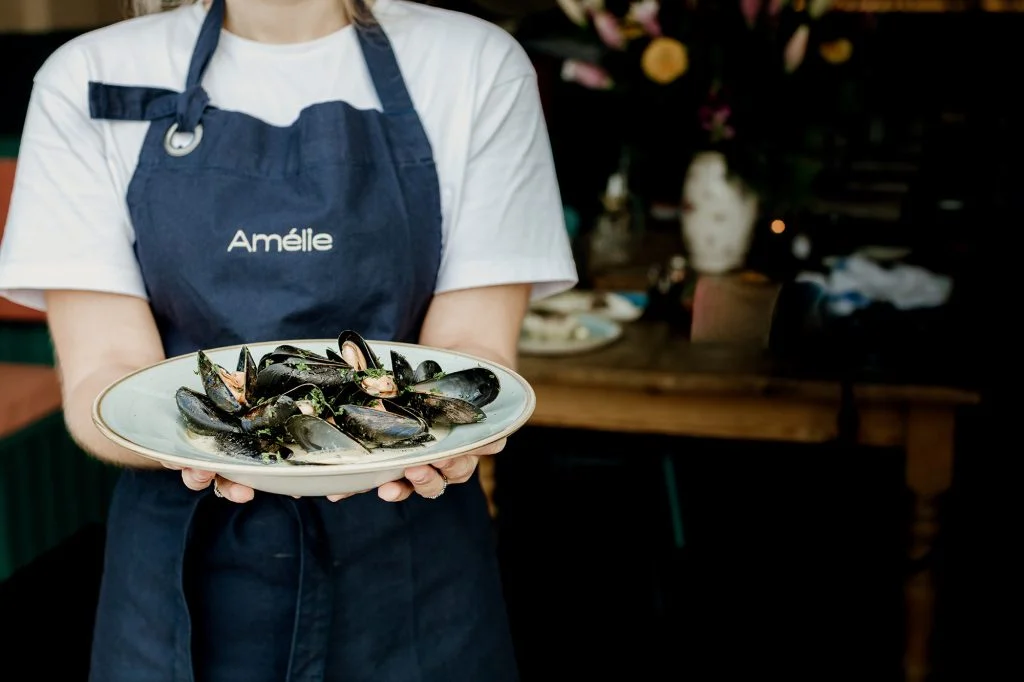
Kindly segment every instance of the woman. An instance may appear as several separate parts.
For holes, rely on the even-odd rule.
[[[0,254],[0,291],[13,300],[47,310],[59,362],[69,431],[93,455],[125,468],[110,510],[104,578],[96,623],[91,678],[94,682],[361,681],[502,682],[516,677],[483,493],[474,476],[478,456],[494,454],[501,446],[404,472],[406,479],[342,501],[267,495],[199,471],[170,472],[106,443],[90,423],[90,405],[101,389],[129,371],[201,348],[286,338],[324,338],[351,327],[371,339],[416,341],[514,363],[518,328],[529,300],[573,286],[575,278],[532,67],[513,40],[497,28],[464,15],[393,0],[380,0],[371,8],[356,0],[209,0],[115,24],[73,40],[55,53],[38,73],[25,127],[7,232]],[[314,231],[316,248],[287,252],[266,247],[294,229]]]

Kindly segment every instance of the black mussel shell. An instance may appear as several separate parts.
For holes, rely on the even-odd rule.
[[[428,425],[441,425],[454,426],[474,423],[482,421],[486,418],[486,414],[479,408],[471,403],[457,398],[427,393],[412,392],[405,394],[403,402],[404,406],[420,416]]]
[[[414,417],[375,408],[353,405],[345,405],[339,408],[336,417],[339,428],[368,447],[397,447],[419,443],[433,439],[424,422]]]
[[[475,367],[446,374],[434,379],[414,384],[412,389],[418,392],[427,393],[463,400],[479,407],[483,407],[496,399],[500,391],[500,383],[498,377],[490,370],[483,367]]]
[[[257,368],[253,357],[248,347],[243,346],[240,351],[237,366],[237,372],[242,374],[244,387],[244,396],[247,403],[250,397],[255,395],[255,390],[257,374]]]
[[[197,354],[199,373],[205,393],[219,409],[229,414],[238,414],[247,408],[248,402],[245,390],[245,379],[239,379],[237,373],[229,371],[213,362],[205,352],[200,350]]]
[[[338,393],[345,385],[356,380],[359,375],[354,369],[331,363],[327,364],[296,358],[292,358],[283,362],[275,362],[262,369],[257,375],[257,396],[272,396],[279,395],[304,384],[311,384],[319,388],[328,396]]]
[[[402,405],[395,400],[384,399],[380,401],[381,405],[386,411],[401,415],[410,418],[420,420],[426,425],[425,420],[412,410]]]
[[[285,362],[289,360],[304,360],[321,364],[328,364],[332,363],[343,364],[339,358],[336,360],[326,355],[320,355],[314,352],[286,344],[277,346],[274,350],[268,353],[261,358],[258,367],[260,371],[274,363]]]
[[[361,335],[352,330],[345,330],[338,336],[338,346],[340,355],[344,362],[357,369],[362,370],[371,369],[369,370],[381,369],[383,366],[380,360],[370,348]]]
[[[418,365],[414,372],[412,383],[420,383],[433,378],[442,373],[442,368],[438,363],[432,360],[425,360]]]
[[[216,445],[220,452],[232,457],[250,460],[262,460],[267,463],[288,458],[292,453],[290,449],[272,440],[248,434],[235,434],[220,434],[215,437]]]
[[[395,381],[399,389],[403,389],[415,383],[414,376],[414,371],[411,365],[403,355],[394,350],[390,351],[392,371]]]
[[[326,354],[327,358],[333,361],[341,363],[346,364],[339,353],[331,348],[326,348]]]
[[[252,433],[268,430],[275,430],[281,428],[290,417],[300,413],[300,408],[296,401],[287,395],[280,395],[263,402],[251,409],[239,418],[243,430]]]
[[[368,453],[365,447],[333,425],[322,419],[308,415],[297,415],[290,418],[286,424],[286,430],[293,440],[308,452],[327,452]]]
[[[242,426],[237,418],[219,410],[210,398],[204,394],[193,390],[187,387],[182,387],[176,390],[175,398],[178,409],[188,429],[196,434],[209,436],[224,433],[236,433],[242,431]]]

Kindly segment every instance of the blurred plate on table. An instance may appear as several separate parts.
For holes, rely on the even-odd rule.
[[[592,351],[613,343],[622,336],[622,326],[617,322],[602,316],[588,313],[576,313],[566,314],[532,310],[528,312],[524,321],[519,343],[519,352],[525,355],[544,356],[560,356],[577,354]]]
[[[404,357],[413,369],[428,360],[438,363],[444,377],[473,368],[473,376],[488,376],[490,400],[479,407],[481,421],[448,426],[433,420],[426,429],[431,435],[416,443],[379,447],[371,445],[344,451],[344,456],[335,456],[340,450],[319,451],[285,443],[290,452],[272,455],[266,446],[254,456],[226,454],[221,441],[186,428],[177,397],[182,386],[201,396],[209,396],[198,373],[199,353],[172,358],[135,372],[110,385],[98,396],[93,407],[93,422],[109,440],[140,455],[165,464],[214,471],[228,479],[268,493],[315,496],[368,490],[401,477],[408,466],[440,461],[504,438],[518,430],[532,415],[535,405],[535,393],[523,378],[508,368],[468,354],[410,344],[367,341],[368,348],[380,359],[381,369],[353,376],[362,377],[393,376],[393,351]],[[323,356],[326,348],[337,354],[339,340],[323,339],[250,344],[247,348],[259,368],[265,365],[261,360],[282,345]],[[205,351],[210,360],[233,375],[244,347],[238,345]],[[348,401],[344,397],[335,405],[337,413],[321,412],[337,424],[360,411],[342,407]],[[440,390],[425,390],[417,395],[435,403]],[[299,360],[293,366],[308,370],[307,361],[316,364],[318,360]],[[261,389],[263,398],[281,391]],[[414,419],[422,414],[405,411],[403,415]],[[312,402],[302,398],[300,404],[308,409]],[[344,371],[344,362],[331,368]],[[489,399],[467,398],[481,403]],[[205,404],[201,397],[192,401]],[[246,442],[252,443],[250,430]]]
[[[625,296],[617,293],[573,289],[538,301],[531,305],[532,310],[567,314],[574,313],[584,313],[596,315],[621,323],[636,321],[643,314],[643,309]]]

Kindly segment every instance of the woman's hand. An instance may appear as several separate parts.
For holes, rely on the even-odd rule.
[[[464,483],[470,480],[477,467],[480,457],[497,454],[505,448],[506,438],[491,444],[449,459],[429,465],[416,466],[405,470],[405,479],[384,484],[378,488],[378,495],[382,500],[394,502],[405,500],[415,493],[429,499],[435,499],[444,493],[448,485]]]
[[[165,463],[164,466],[169,469],[181,471],[182,480],[185,486],[194,491],[201,491],[214,484],[215,495],[236,503],[243,503],[251,501],[255,495],[255,491],[251,488],[229,480],[217,475],[213,472],[177,466]]]

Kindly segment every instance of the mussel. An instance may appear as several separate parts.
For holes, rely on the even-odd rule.
[[[429,425],[446,425],[451,426],[475,423],[485,419],[486,415],[481,408],[495,400],[500,391],[500,381],[492,371],[482,367],[475,367],[446,374],[440,373],[429,379],[415,383],[407,388],[400,398],[401,403],[423,418]]]
[[[336,418],[339,428],[368,448],[385,447],[405,447],[433,440],[424,421],[412,415],[367,406],[345,405],[338,409]]]
[[[279,395],[304,384],[312,384],[328,395],[337,393],[347,384],[356,380],[360,375],[355,369],[331,362],[320,362],[293,357],[280,362],[275,362],[265,367],[258,373],[256,383],[256,395],[269,396]]]
[[[299,348],[291,345],[284,344],[278,346],[261,358],[258,364],[258,370],[261,371],[271,364],[278,362],[283,362],[289,360],[304,360],[322,364],[344,364],[324,355],[320,355],[314,352]]]
[[[287,395],[279,395],[262,402],[243,414],[239,419],[242,430],[249,433],[274,430],[284,426],[287,420],[292,416],[300,413],[300,408],[296,401]]]
[[[249,434],[227,433],[215,436],[216,445],[219,451],[231,457],[249,460],[260,460],[266,463],[288,459],[292,455],[292,451],[285,446],[271,439]]]
[[[395,350],[391,350],[390,354],[391,360],[392,374],[397,387],[400,390],[405,388],[415,383],[413,368],[406,358]]]
[[[480,408],[469,402],[458,398],[412,391],[403,395],[403,404],[430,425],[455,426],[476,423],[484,420],[487,416]]]
[[[458,399],[468,402],[477,407],[483,407],[495,400],[500,392],[500,382],[497,376],[490,370],[483,367],[474,367],[442,375],[438,377],[413,384],[411,390],[418,392]]]
[[[369,451],[364,446],[332,424],[315,416],[300,414],[290,418],[285,426],[287,433],[306,452],[293,454],[287,461],[294,464],[331,464],[341,462],[354,455],[368,455]]]
[[[361,371],[366,370],[382,370],[382,363],[369,347],[361,335],[351,330],[345,330],[338,336],[338,344],[341,359],[353,368]]]
[[[253,400],[256,392],[257,370],[254,360],[248,348],[243,346],[240,352],[236,370],[232,372],[214,362],[206,353],[200,350],[197,354],[199,374],[206,394],[219,409],[229,414],[237,414],[248,408]]]
[[[180,414],[189,430],[199,435],[211,436],[224,433],[239,433],[243,431],[240,421],[234,416],[220,411],[214,403],[207,395],[186,387],[180,387],[175,394],[175,400]]]
[[[442,374],[442,368],[438,363],[432,360],[423,360],[416,368],[413,374],[412,381],[413,384],[423,382]]]
[[[175,398],[178,409],[189,430],[199,435],[209,435],[247,433],[251,434],[268,433],[283,426],[288,418],[300,411],[296,402],[286,395],[278,396],[263,402],[238,415],[229,414],[219,409],[207,395],[182,386],[176,392]]]
[[[280,395],[293,399],[297,408],[300,413],[321,418],[330,421],[334,414],[329,401],[321,389],[313,384],[306,383],[295,387]]]

